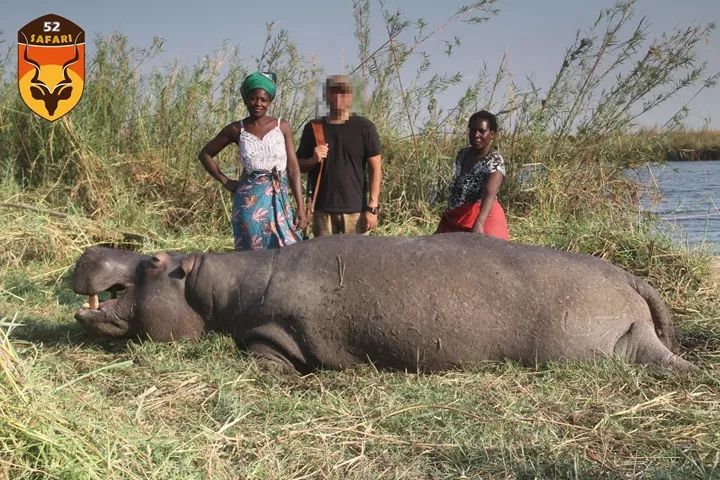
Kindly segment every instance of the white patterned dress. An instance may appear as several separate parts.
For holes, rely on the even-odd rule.
[[[301,237],[293,223],[294,213],[288,197],[288,183],[286,171],[287,157],[284,135],[280,129],[280,118],[277,125],[261,139],[246,131],[241,121],[241,132],[238,139],[239,157],[243,170],[239,185],[233,197],[233,207],[232,222],[235,250],[250,250],[278,248],[301,241]]]

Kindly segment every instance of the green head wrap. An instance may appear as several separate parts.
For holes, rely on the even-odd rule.
[[[243,100],[247,100],[251,91],[259,88],[265,90],[268,94],[271,100],[274,100],[276,92],[276,86],[271,77],[268,75],[258,71],[247,76],[244,80],[241,86],[241,93]]]

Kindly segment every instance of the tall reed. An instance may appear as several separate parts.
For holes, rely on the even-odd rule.
[[[608,360],[543,368],[522,368],[512,363],[479,366],[476,370],[428,376],[382,373],[370,368],[289,379],[264,374],[225,337],[169,344],[89,342],[71,316],[79,298],[68,289],[68,272],[84,246],[101,243],[149,251],[162,249],[219,251],[229,249],[228,196],[199,166],[195,154],[223,125],[245,114],[238,90],[244,74],[257,69],[277,71],[281,88],[273,112],[289,120],[297,132],[315,113],[323,70],[296,47],[288,32],[268,24],[266,43],[256,57],[243,61],[234,45],[224,45],[191,65],[175,64],[153,67],[162,41],[138,49],[119,32],[95,39],[97,54],[88,60],[87,89],[78,108],[52,125],[30,113],[18,98],[9,48],[0,65],[0,436],[0,479],[330,478],[715,478],[718,469],[720,408],[717,375],[720,342],[718,286],[708,282],[707,254],[688,254],[653,232],[652,221],[635,210],[635,188],[622,175],[628,162],[654,160],[673,140],[663,131],[633,132],[640,112],[660,106],[674,91],[705,88],[716,80],[698,60],[694,48],[713,25],[681,29],[656,42],[648,42],[645,20],[633,24],[633,2],[618,2],[573,40],[550,86],[518,82],[504,60],[496,71],[435,73],[428,40],[442,41],[451,57],[464,39],[453,38],[457,22],[475,23],[481,39],[484,22],[491,21],[502,4],[480,0],[460,7],[434,26],[378,3],[384,28],[371,29],[371,1],[352,0],[359,54],[350,70],[357,84],[356,108],[377,123],[383,139],[384,178],[380,234],[413,235],[434,231],[456,150],[464,144],[467,116],[482,108],[498,112],[503,127],[497,143],[509,166],[500,199],[508,209],[513,240],[587,253],[613,261],[646,278],[663,294],[679,320],[682,341],[706,373],[688,379]],[[465,81],[471,83],[451,107],[441,106],[451,87]],[[237,175],[233,152],[219,156],[226,172]]]
[[[384,142],[383,220],[387,226],[402,225],[416,232],[430,231],[443,200],[455,152],[464,142],[467,115],[480,108],[498,112],[503,127],[497,144],[508,161],[508,174],[500,197],[512,216],[538,215],[547,219],[597,215],[599,206],[623,209],[634,196],[622,173],[631,160],[650,160],[668,139],[658,132],[628,139],[640,115],[657,107],[679,90],[708,88],[718,79],[697,57],[696,46],[714,28],[712,24],[679,29],[658,40],[648,40],[648,26],[644,18],[634,23],[633,1],[623,1],[601,11],[594,23],[576,35],[551,85],[519,84],[504,60],[495,72],[483,69],[451,108],[440,106],[450,89],[471,75],[460,70],[443,74],[433,71],[430,42],[444,41],[444,54],[452,57],[463,40],[452,33],[459,22],[475,24],[481,36],[483,24],[499,13],[495,0],[481,0],[462,5],[435,26],[378,2],[384,29],[370,29],[371,1],[353,1],[358,47],[356,63],[348,67],[357,83],[357,109],[377,124]],[[206,176],[196,160],[197,151],[226,124],[246,114],[238,90],[244,75],[256,69],[276,71],[281,89],[273,112],[291,121],[297,135],[304,122],[316,114],[322,71],[314,61],[304,57],[287,32],[269,23],[263,51],[248,61],[241,58],[236,47],[226,44],[191,65],[175,64],[152,66],[163,46],[160,38],[144,49],[132,46],[124,35],[117,32],[95,39],[96,54],[88,60],[86,90],[80,104],[66,117],[54,123],[37,118],[22,105],[5,62],[0,71],[0,172],[8,193],[48,210],[77,213],[95,221],[106,221],[132,236],[152,237],[159,232],[227,235],[229,203],[226,193]],[[228,151],[219,156],[224,169],[237,176],[235,153]]]

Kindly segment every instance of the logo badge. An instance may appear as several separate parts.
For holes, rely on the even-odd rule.
[[[70,112],[78,103],[83,93],[85,74],[85,35],[83,30],[76,24],[58,15],[49,14],[31,21],[18,31],[18,88],[23,101],[36,114],[50,121],[55,121]]]

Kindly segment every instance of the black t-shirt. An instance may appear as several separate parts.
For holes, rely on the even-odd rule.
[[[314,209],[321,211],[349,213],[361,212],[365,203],[367,188],[367,180],[365,174],[367,159],[381,153],[381,144],[376,128],[372,122],[360,116],[352,115],[344,124],[332,124],[323,119],[323,125],[325,140],[328,145],[328,156],[324,162],[324,169]],[[298,158],[312,158],[315,140],[311,125],[309,122],[303,130],[297,151]],[[318,171],[317,167],[308,173],[308,184],[314,188]]]

